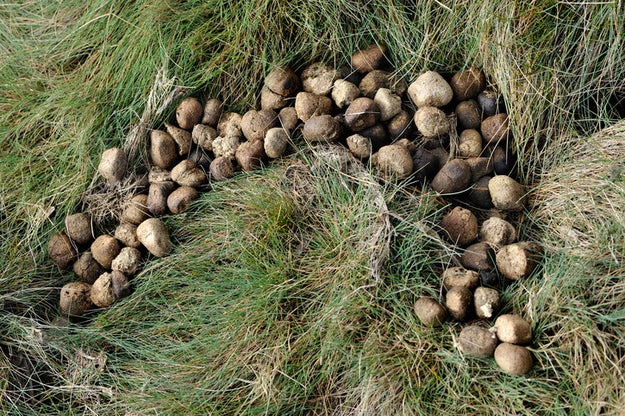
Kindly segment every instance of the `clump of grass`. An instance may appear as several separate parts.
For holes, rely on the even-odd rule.
[[[623,331],[623,308],[625,304],[625,288],[623,284],[625,254],[625,215],[620,207],[625,197],[625,178],[623,172],[625,125],[621,122],[590,137],[568,136],[571,153],[564,156],[553,156],[556,162],[551,170],[544,174],[535,192],[534,220],[543,232],[542,237],[551,254],[546,261],[542,278],[527,288],[534,295],[527,311],[540,318],[543,333],[542,346],[543,358],[558,365],[574,381],[582,402],[593,403],[595,407],[609,414],[616,414],[623,405],[623,396],[625,352],[622,347]]]

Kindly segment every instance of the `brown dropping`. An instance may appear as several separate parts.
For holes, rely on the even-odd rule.
[[[204,106],[204,111],[201,123],[212,127],[216,128],[222,113],[223,103],[218,99],[214,98],[207,100]]]
[[[78,316],[82,315],[94,306],[90,299],[90,293],[91,285],[84,282],[69,282],[61,288],[59,302],[62,315]]]
[[[352,67],[357,71],[363,74],[374,70],[383,68],[387,64],[387,60],[385,56],[387,49],[385,45],[379,45],[375,44],[370,46],[366,49],[358,51],[352,55],[351,60]]]
[[[454,92],[455,98],[460,101],[466,100],[470,98],[475,97],[486,87],[486,79],[484,73],[478,69],[473,67],[455,74],[450,81],[450,84]]]
[[[416,302],[414,306],[415,313],[420,321],[427,326],[439,326],[446,320],[447,314],[445,308],[437,301],[429,297],[420,297]]]
[[[334,142],[339,139],[341,132],[341,125],[330,115],[321,115],[312,117],[305,122],[302,132],[305,139],[312,142]]]
[[[462,267],[456,266],[448,268],[443,271],[442,276],[443,284],[446,289],[450,289],[457,286],[469,288],[467,289],[471,290],[476,288],[479,282],[479,274],[472,270],[468,270]]]
[[[121,247],[118,240],[114,237],[110,235],[105,234],[96,238],[91,247],[91,252],[95,260],[106,269],[111,269],[112,260],[119,254]]]
[[[357,132],[374,125],[380,120],[380,109],[373,99],[365,97],[358,97],[348,107],[345,112],[345,123],[352,131]]]
[[[81,254],[79,258],[74,262],[73,267],[74,272],[81,281],[91,285],[98,277],[100,275],[106,271],[92,256],[91,252],[88,251]]]
[[[136,232],[137,226],[133,224],[125,223],[121,223],[116,227],[114,235],[121,243],[128,247],[140,248],[141,244],[137,238]]]
[[[278,121],[278,117],[276,112],[272,110],[250,110],[243,115],[241,122],[241,129],[244,136],[250,141],[262,140],[269,129],[276,126]]]
[[[503,342],[496,349],[494,355],[496,363],[501,367],[503,371],[511,375],[521,375],[530,371],[533,366],[533,359],[531,353],[526,347]]]
[[[535,269],[539,263],[542,252],[541,246],[533,242],[519,242],[502,247],[496,254],[496,264],[499,272],[507,278],[513,280],[518,280],[528,277]]]
[[[504,113],[500,113],[489,117],[482,121],[481,126],[481,131],[484,141],[488,144],[495,144],[503,140],[507,140],[510,134],[508,115]]]
[[[167,131],[172,138],[176,142],[178,151],[178,155],[185,156],[189,154],[191,147],[193,141],[191,132],[188,131],[175,126],[168,123],[164,123]]]
[[[94,239],[91,223],[91,216],[86,213],[75,213],[66,217],[65,222],[65,230],[69,238],[77,244],[82,245],[88,244]]]
[[[61,269],[66,269],[70,266],[77,256],[77,252],[68,236],[63,232],[52,235],[48,245],[48,253],[53,262]]]
[[[234,166],[232,162],[229,158],[223,157],[217,157],[211,162],[209,170],[212,179],[216,181],[222,181],[227,179],[233,176],[235,172]]]
[[[478,224],[477,219],[471,211],[461,207],[455,207],[452,211],[445,216],[441,222],[441,226],[450,241],[460,246],[465,246],[477,239],[478,233]]]
[[[121,215],[121,221],[131,223],[137,225],[150,216],[150,212],[147,206],[148,194],[140,194],[133,197],[126,205]]]
[[[467,247],[462,255],[460,259],[461,264],[468,269],[478,271],[490,271],[494,270],[494,260],[495,254],[490,244],[486,242],[478,242]]]
[[[188,186],[181,186],[175,190],[168,196],[167,201],[167,206],[172,214],[178,214],[184,212],[193,201],[197,199],[199,195],[195,188]]]
[[[381,147],[377,153],[376,164],[383,177],[389,179],[393,178],[398,179],[405,179],[413,172],[413,160],[411,155],[407,148],[400,145],[394,144]]]
[[[467,318],[471,309],[473,294],[468,288],[460,286],[454,286],[446,293],[445,304],[450,316],[457,321],[462,321]]]
[[[270,91],[283,97],[287,97],[295,95],[302,87],[301,81],[298,75],[291,69],[287,67],[279,67],[272,70],[265,78],[264,83]]]
[[[498,344],[498,340],[496,335],[485,328],[475,325],[470,325],[462,329],[458,339],[458,349],[464,354],[475,357],[480,357],[484,358],[493,356],[495,350]]]
[[[181,129],[190,130],[196,125],[200,123],[203,117],[204,109],[201,103],[197,98],[191,97],[185,97],[179,104],[176,109],[175,116],[176,114],[176,120]]]
[[[468,188],[471,180],[471,170],[467,162],[461,159],[453,159],[446,163],[438,172],[431,183],[431,188],[436,192],[443,194],[454,193],[462,191]]]

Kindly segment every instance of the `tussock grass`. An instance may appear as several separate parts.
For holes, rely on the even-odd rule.
[[[141,413],[334,413],[389,414],[402,413],[617,414],[622,405],[622,240],[621,193],[618,171],[605,171],[604,159],[617,166],[618,148],[603,145],[603,158],[584,157],[598,150],[582,146],[583,138],[622,117],[625,92],[624,36],[625,14],[622,2],[416,2],[283,2],[264,0],[191,2],[81,2],[68,0],[52,3],[32,1],[0,5],[0,199],[0,329],[0,363],[2,410],[9,414],[77,413],[123,413],[130,407]],[[81,208],[81,193],[99,191],[92,179],[102,150],[113,145],[128,145],[141,161],[141,132],[169,118],[174,106],[157,111],[171,91],[219,97],[232,109],[242,112],[256,105],[262,77],[275,64],[289,64],[296,68],[319,58],[337,66],[348,64],[352,52],[373,42],[386,43],[397,73],[411,78],[426,68],[449,73],[474,64],[483,68],[506,99],[523,181],[534,184],[538,211],[532,233],[550,248],[540,277],[507,290],[508,307],[529,317],[534,327],[537,370],[527,378],[503,377],[490,361],[465,360],[451,347],[456,330],[430,331],[416,325],[410,302],[421,292],[436,294],[435,274],[450,250],[428,233],[440,209],[427,197],[414,197],[390,186],[372,187],[373,180],[354,179],[333,168],[310,183],[323,209],[301,213],[301,201],[284,191],[281,169],[227,182],[204,196],[187,215],[168,219],[178,243],[174,256],[150,263],[135,281],[136,294],[95,317],[92,325],[56,325],[57,288],[73,277],[53,268],[44,251],[50,235],[62,228],[64,216]],[[370,192],[383,197],[395,235],[387,255],[383,238],[364,245],[376,226],[381,204],[371,204]],[[389,259],[377,271],[371,252]],[[109,357],[103,368],[94,368],[101,350]],[[148,112],[150,92],[160,97]],[[128,133],[141,118],[137,135]],[[587,164],[574,163],[580,152]],[[579,200],[570,199],[572,188]]]

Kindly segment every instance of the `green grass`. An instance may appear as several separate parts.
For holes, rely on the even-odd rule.
[[[623,184],[617,171],[624,133],[618,129],[596,139],[601,149],[582,147],[588,136],[623,116],[625,11],[622,3],[508,2],[420,2],[412,7],[399,2],[284,2],[255,0],[232,2],[80,2],[66,0],[58,2],[27,1],[0,5],[0,288],[0,407],[6,414],[122,414],[133,408],[140,414],[350,414],[496,414],[617,414],[623,406],[623,251]],[[146,127],[157,127],[172,114],[173,106],[155,111],[175,87],[198,96],[220,97],[229,108],[242,112],[255,106],[263,75],[275,64],[289,64],[296,68],[318,58],[336,66],[347,65],[352,52],[375,41],[387,44],[398,73],[410,80],[427,68],[449,73],[473,64],[482,67],[507,100],[523,180],[536,188],[531,231],[549,250],[540,275],[505,291],[509,309],[525,314],[533,324],[536,368],[527,378],[503,376],[491,360],[466,360],[453,349],[454,324],[436,332],[417,325],[411,304],[420,293],[435,294],[437,270],[448,261],[449,248],[428,234],[442,210],[429,196],[377,183],[366,173],[351,179],[330,166],[310,180],[311,202],[293,197],[283,181],[283,165],[215,187],[183,215],[166,219],[177,241],[174,255],[150,263],[134,281],[134,295],[93,317],[91,325],[61,323],[56,308],[59,287],[73,276],[57,270],[45,256],[48,238],[63,227],[64,216],[86,207],[82,193],[103,191],[92,179],[102,150],[125,143],[131,129],[143,114]],[[371,260],[384,257],[384,239],[363,245],[377,227],[382,200],[389,210],[393,236],[384,265]],[[107,358],[104,368],[95,368],[93,357],[102,351]],[[134,167],[140,167],[143,143],[130,143],[139,154]]]

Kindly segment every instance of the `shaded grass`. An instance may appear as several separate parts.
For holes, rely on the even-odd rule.
[[[394,224],[398,234],[387,283],[373,291],[352,293],[357,276],[367,271],[368,262],[353,253],[352,241],[360,238],[347,231],[347,223],[360,224],[346,199],[324,207],[337,221],[321,218],[308,223],[316,236],[309,243],[319,257],[294,271],[292,247],[281,244],[285,234],[272,232],[277,223],[301,228],[304,220],[289,217],[288,199],[277,199],[286,211],[272,211],[271,193],[253,196],[270,208],[254,205],[251,195],[238,195],[258,213],[274,212],[274,222],[256,217],[229,219],[216,240],[225,243],[209,255],[229,260],[221,265],[199,256],[217,231],[203,212],[230,194],[205,196],[190,215],[169,220],[180,233],[176,257],[151,264],[138,281],[136,295],[97,317],[95,327],[62,329],[59,341],[41,342],[36,335],[55,317],[58,288],[73,276],[55,270],[45,256],[45,245],[51,234],[62,228],[63,217],[79,208],[81,194],[90,183],[102,149],[122,144],[131,124],[136,121],[160,72],[193,94],[220,97],[234,110],[244,111],[256,105],[261,78],[273,65],[287,63],[297,67],[318,58],[339,66],[348,63],[350,54],[373,41],[386,43],[399,73],[411,79],[424,68],[452,72],[473,63],[482,67],[507,100],[523,181],[535,183],[541,170],[550,169],[578,151],[565,133],[589,134],[622,116],[625,64],[622,59],[625,11],[622,3],[511,2],[449,3],[430,1],[408,6],[401,2],[301,2],[251,1],[84,3],[67,1],[52,3],[30,1],[0,6],[0,143],[1,302],[2,370],[16,376],[3,385],[3,408],[12,413],[80,412],[84,402],[96,408],[108,400],[106,386],[117,387],[111,406],[145,408],[227,411],[347,413],[354,409],[375,412],[473,412],[504,409],[511,413],[542,409],[545,414],[616,412],[623,395],[614,363],[621,363],[622,351],[615,330],[621,322],[620,270],[610,258],[622,251],[618,213],[594,198],[584,210],[602,212],[601,221],[589,223],[585,249],[602,260],[585,262],[560,251],[546,260],[544,277],[505,293],[513,309],[533,318],[540,369],[532,379],[513,379],[493,373],[492,363],[466,363],[450,347],[452,334],[414,330],[409,301],[436,280],[411,281],[435,271],[442,261],[423,236],[422,216],[403,213]],[[67,374],[63,364],[77,362],[76,349],[84,346],[106,349],[110,360],[104,373],[90,369]],[[322,263],[331,270],[353,269],[342,282],[308,278],[296,285],[295,275],[310,274]],[[552,235],[564,218],[542,225],[543,236]],[[320,325],[307,327],[288,313],[293,310]],[[204,352],[210,367],[201,359],[189,362],[189,351]],[[586,211],[564,209],[574,224]],[[224,241],[249,229],[237,246]],[[212,270],[229,278],[204,281]],[[200,304],[212,314],[188,314]],[[172,114],[166,112],[152,121],[155,127]],[[191,279],[199,293],[180,285]],[[240,207],[221,215],[241,217]],[[124,329],[146,334],[138,341]],[[563,241],[543,239],[553,249]],[[252,321],[249,334],[239,322]],[[425,260],[407,255],[422,250]],[[215,355],[236,345],[226,357]],[[590,351],[592,359],[586,364],[581,357]],[[294,338],[302,340],[288,354]],[[330,319],[347,311],[346,319]]]

